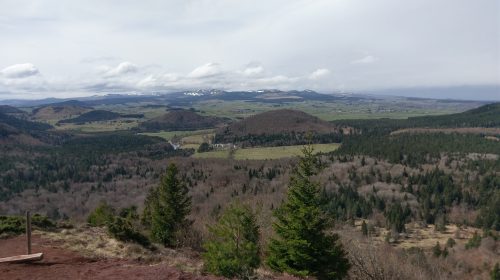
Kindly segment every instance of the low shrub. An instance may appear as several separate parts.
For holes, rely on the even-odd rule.
[[[150,242],[148,238],[137,230],[134,227],[130,221],[124,218],[118,216],[114,217],[113,221],[109,222],[107,226],[108,228],[108,233],[115,238],[121,241],[128,242],[134,242],[144,246],[149,246]]]
[[[139,221],[139,216],[137,213],[137,207],[133,206],[120,209],[120,211],[116,211],[116,209],[104,202],[103,202],[88,216],[87,221],[91,226],[100,226],[98,227],[107,226],[108,234],[118,240],[126,242],[134,242],[144,246],[150,246],[150,240],[138,230],[134,223],[135,222]]]
[[[0,235],[8,236],[17,235],[25,233],[26,221],[25,216],[0,216]],[[56,224],[45,216],[37,214],[34,214],[31,218],[32,229],[47,230],[51,230],[56,228]]]
[[[473,236],[465,245],[465,249],[477,248],[478,247],[481,245],[481,240],[482,240],[481,236],[478,235],[476,231]]]
[[[105,202],[101,202],[100,205],[91,212],[87,219],[87,221],[90,225],[95,226],[104,226],[113,221],[115,214],[116,210]]]
[[[0,216],[0,234],[15,235],[20,234],[25,232],[25,228],[23,220],[18,216]]]

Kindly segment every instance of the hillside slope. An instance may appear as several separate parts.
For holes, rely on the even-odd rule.
[[[0,105],[0,113],[7,114],[24,114],[25,112],[15,107],[7,105]]]
[[[87,112],[86,112],[77,117],[69,119],[62,120],[57,123],[81,123],[97,121],[104,121],[117,119],[121,117],[121,115],[117,113],[109,111],[103,110],[95,110]]]
[[[280,109],[266,112],[249,117],[243,120],[229,125],[217,131],[215,141],[219,143],[227,142],[234,143],[239,143],[245,146],[266,145],[264,146],[302,144],[306,142],[309,134],[313,137],[312,141],[318,143],[338,142],[342,133],[335,125],[301,111],[288,109]]]
[[[409,124],[415,127],[419,126],[440,127],[500,127],[500,103],[492,103],[470,110],[461,113],[437,116],[421,117],[415,117],[407,119]]]
[[[275,110],[266,112],[249,117],[241,121],[232,124],[223,130],[235,136],[241,136],[249,134],[257,135],[262,134],[270,134],[294,132],[307,132],[312,131],[318,133],[328,133],[336,130],[332,124],[301,111],[288,109],[283,109],[281,110]]]
[[[45,142],[50,142],[53,137],[47,130],[53,127],[48,124],[36,122],[29,121],[11,116],[6,114],[0,113],[0,143],[5,144],[40,144],[40,141]]]
[[[48,129],[52,128],[52,126],[48,124],[44,123],[34,122],[18,118],[1,113],[0,114],[0,123],[10,126],[18,130],[27,131],[44,131]]]
[[[347,120],[342,120],[331,122],[339,126],[348,126],[353,127],[359,132],[366,134],[388,134],[394,131],[409,128],[468,128],[475,127],[496,128],[500,128],[500,103],[493,103],[460,113],[444,115],[417,117],[411,117],[407,119],[369,119]]]
[[[390,162],[406,164],[412,166],[439,159],[443,153],[461,153],[500,154],[500,147],[498,143],[500,135],[500,102],[486,105],[461,113],[437,116],[421,117],[416,117],[403,120],[376,119],[372,120],[347,120],[334,122],[338,124],[354,127],[355,133],[351,136],[347,137],[340,148],[335,152],[346,155],[365,155],[388,158]]]
[[[53,104],[44,106],[34,109],[32,114],[33,118],[38,119],[44,120],[65,119],[80,115],[91,110],[91,108],[83,105],[79,103],[71,102],[65,102],[67,103]]]
[[[159,117],[152,119],[141,124],[140,127],[143,130],[153,131],[164,130],[170,131],[181,130],[195,130],[202,129],[213,128],[223,123],[225,121],[221,118],[208,116],[203,116],[191,111],[187,110],[176,110],[168,113]]]

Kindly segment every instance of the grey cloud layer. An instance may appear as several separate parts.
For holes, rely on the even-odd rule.
[[[97,91],[130,91],[169,90],[203,87],[231,89],[254,89],[260,87],[293,88],[302,89],[309,88],[328,92],[338,90],[365,90],[404,87],[500,84],[500,2],[489,0],[411,0],[407,1],[391,0],[364,1],[360,0],[233,0],[107,1],[5,0],[0,2],[0,91],[22,96],[50,91],[56,94],[93,94]]]

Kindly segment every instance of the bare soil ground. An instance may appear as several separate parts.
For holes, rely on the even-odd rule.
[[[43,238],[35,234],[33,238],[32,252],[44,252],[44,258],[42,261],[29,264],[0,264],[0,280],[33,279],[114,279],[221,279],[216,277],[210,276],[197,275],[192,273],[183,272],[167,263],[163,262],[156,264],[148,264],[135,260],[128,260],[112,258],[104,258],[100,259],[94,258],[84,257],[73,251],[62,248],[62,242]],[[14,255],[25,254],[26,246],[25,238],[22,236],[6,239],[0,239],[0,258]]]

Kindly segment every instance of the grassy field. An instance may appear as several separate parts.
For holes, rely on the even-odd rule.
[[[182,144],[181,148],[184,149],[194,149],[195,151],[199,148],[200,144]]]
[[[195,158],[222,158],[226,159],[229,158],[230,154],[230,151],[228,150],[217,150],[219,151],[214,151],[202,153],[196,153],[192,156]]]
[[[191,144],[197,144],[198,146],[203,143],[205,142],[207,143],[211,143],[215,135],[215,133],[213,133],[207,132],[207,133],[192,135],[187,136],[182,138],[181,141],[183,146]]]
[[[283,158],[292,157],[300,155],[303,147],[302,145],[297,145],[293,146],[269,147],[254,148],[238,149],[231,155],[229,150],[213,151],[212,152],[200,153],[193,155],[193,157],[198,158],[228,158],[231,156],[237,160],[255,160],[276,159]],[[315,153],[324,153],[334,151],[341,145],[336,143],[331,144],[315,144],[313,145]]]
[[[145,103],[128,103],[126,104],[100,105],[94,107],[95,109],[104,110],[108,110],[122,114],[135,114],[139,113],[144,114],[144,120],[151,119],[162,115],[168,112],[165,107],[154,108],[150,108],[144,107]]]

